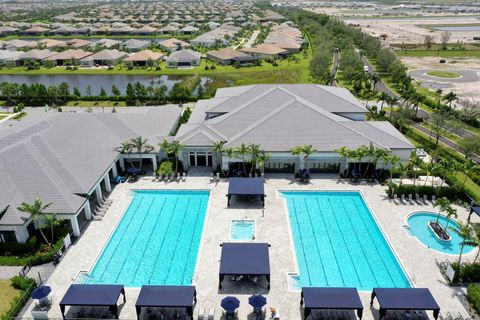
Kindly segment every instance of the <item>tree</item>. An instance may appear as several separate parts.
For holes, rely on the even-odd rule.
[[[461,103],[462,105],[461,111],[466,118],[475,119],[479,117],[480,115],[480,101],[466,100]]]
[[[86,90],[86,92],[85,90],[87,96],[92,96],[92,90],[91,85],[87,85]]]
[[[132,147],[136,152],[139,156],[140,160],[139,163],[139,167],[138,171],[141,172],[142,166],[142,162],[143,160],[142,155],[145,153],[151,152],[154,148],[154,147],[148,144],[148,139],[141,136],[139,136],[135,138],[132,138],[130,142]]]
[[[461,140],[459,143],[460,150],[464,155],[466,159],[471,159],[473,155],[480,153],[480,138],[477,136],[470,136]]]
[[[120,153],[125,154],[127,154],[127,159],[131,167],[132,168],[133,168],[133,164],[131,160],[130,156],[132,152],[133,147],[131,141],[123,141],[119,147],[117,149]]]
[[[247,144],[243,143],[235,149],[236,155],[242,160],[242,164],[244,175],[247,176],[246,167],[245,168],[246,158],[247,156],[250,152],[249,147]]]
[[[436,97],[437,104],[437,108],[441,109],[440,108],[440,104],[442,96],[443,90],[441,88],[437,88],[434,93],[435,99]]]
[[[409,161],[411,167],[413,171],[414,176],[413,183],[414,187],[416,184],[417,174],[419,169],[420,169],[423,164],[423,160],[417,156],[416,152],[414,151],[412,151]]]
[[[126,90],[126,94],[128,102],[129,101],[134,101],[136,98],[135,90],[132,84],[129,82],[127,85]]]
[[[436,112],[432,113],[430,118],[428,120],[431,126],[431,130],[430,132],[435,134],[435,145],[436,149],[438,147],[439,139],[443,133],[447,132],[446,131],[445,127],[447,123],[448,115],[447,113],[442,111],[443,112]]]
[[[390,97],[387,93],[382,91],[382,93],[381,91],[378,97],[378,101],[380,101],[381,102],[380,111],[384,111],[383,110],[384,103],[388,101]]]
[[[49,208],[53,204],[51,203],[43,204],[42,199],[36,198],[33,203],[29,203],[23,202],[21,204],[17,209],[22,212],[30,214],[33,218],[33,220],[38,227],[39,232],[47,245],[51,246],[53,242],[53,228],[54,224],[51,220],[55,218],[55,214],[51,214],[49,218],[46,217],[45,210]],[[45,234],[43,229],[45,229],[48,225],[49,223],[51,227],[51,241],[47,238]]]
[[[433,44],[433,41],[434,39],[432,35],[425,35],[424,40],[424,44],[428,51],[429,50],[430,50]]]
[[[468,245],[477,248],[477,253],[472,263],[473,264],[475,264],[478,259],[480,255],[480,227],[477,226],[472,234],[471,240],[466,244]]]
[[[104,88],[102,87],[101,86],[99,96],[102,97],[106,97],[107,95],[107,94]]]
[[[111,91],[113,96],[120,96],[121,94],[121,93],[117,86],[116,85],[112,85]]]
[[[452,106],[453,101],[459,100],[458,99],[457,95],[453,92],[449,92],[448,94],[443,97],[443,100],[447,102],[451,110]]]
[[[224,148],[224,153],[226,157],[230,160],[236,157],[236,152],[234,148]],[[227,170],[226,175],[229,176],[229,172],[230,166],[228,166]]]
[[[290,148],[290,153],[295,156],[295,155],[299,155],[303,157],[305,169],[309,170],[308,160],[310,155],[311,155],[317,152],[317,149],[313,148],[313,146],[311,145],[304,145],[302,146],[297,146],[291,149]]]
[[[451,206],[451,202],[446,197],[442,197],[442,198],[437,199],[433,205],[434,207],[438,207],[439,208],[439,212],[436,219],[436,224],[438,224],[441,213],[445,211],[448,211]]]
[[[226,142],[227,141],[216,141],[214,144],[214,150],[216,154],[216,158],[217,166],[220,165],[221,165],[222,155],[223,157],[224,146]]]
[[[74,87],[73,90],[73,95],[76,97],[81,97],[81,93],[79,89],[76,87]]]
[[[451,37],[452,33],[449,31],[445,31],[441,33],[441,38],[442,50],[446,50],[447,49],[447,45]]]
[[[466,159],[466,161],[462,163],[462,170],[464,175],[464,179],[462,185],[463,188],[469,176],[469,175],[475,167],[475,163],[470,159]]]
[[[453,216],[453,218],[457,218],[457,210],[451,207],[448,207],[446,211],[447,215],[447,221],[445,226],[445,230],[449,229],[448,228],[449,222],[450,224],[450,220]]]
[[[472,241],[473,232],[472,231],[472,227],[467,223],[458,222],[459,224],[458,229],[454,227],[450,227],[449,229],[456,234],[461,238],[462,238],[462,242],[460,243],[461,247],[458,262],[459,268],[459,272],[461,268],[461,260],[463,253],[465,245],[469,245]]]
[[[60,82],[58,89],[59,89],[59,93],[63,98],[63,102],[66,103],[67,101],[67,99],[70,94],[69,86],[68,83],[64,82],[62,82],[61,84]]]

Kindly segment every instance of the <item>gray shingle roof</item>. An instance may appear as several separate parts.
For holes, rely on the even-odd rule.
[[[122,141],[140,135],[149,139],[149,143],[158,149],[158,144],[173,129],[182,109],[174,107],[143,108],[143,112],[106,114],[100,113],[60,113],[34,117],[35,121],[28,121],[23,125],[10,127],[6,126],[0,127],[0,205],[0,212],[6,209],[5,213],[0,217],[0,225],[13,225],[22,224],[27,217],[16,209],[22,202],[30,202],[39,197],[46,203],[52,202],[51,212],[66,214],[75,214],[87,200],[81,194],[89,193],[94,186],[116,159],[118,155],[116,149]]]
[[[367,112],[347,90],[323,86],[309,85],[259,85],[229,89],[219,93],[220,98],[202,101],[198,112],[213,112],[221,115],[203,121],[200,114],[195,114],[193,121],[180,128],[176,138],[188,146],[211,146],[216,141],[227,141],[226,146],[236,146],[242,143],[258,143],[267,151],[274,152],[287,151],[291,148],[298,145],[311,144],[320,151],[330,152],[343,146],[351,148],[370,144],[389,149],[409,149],[414,146],[387,122],[354,121],[341,115],[347,113]]]

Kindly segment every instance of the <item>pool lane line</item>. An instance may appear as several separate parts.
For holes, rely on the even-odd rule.
[[[116,279],[115,277],[115,282],[116,284],[125,266],[126,262],[130,256],[130,254],[135,244],[135,243],[138,239],[138,237],[135,237],[135,239],[128,249],[128,253],[125,260],[123,262],[122,266],[117,274]],[[155,200],[153,197],[146,211],[140,224],[139,225],[139,230],[141,230],[144,223],[153,204]]]
[[[153,229],[149,236],[143,251],[141,260],[139,261],[141,262],[143,261],[145,254],[148,248],[147,244],[150,244],[150,241],[155,232],[152,231],[156,230],[156,227],[161,216],[162,218],[164,212],[165,211],[163,211],[168,198],[164,197],[160,199],[163,200],[159,212],[161,214],[157,214],[157,217],[153,226]],[[138,270],[140,266],[141,263],[139,263],[136,268],[134,274],[132,281],[133,282],[135,282],[137,277]],[[155,196],[152,201],[155,202],[156,198]]]
[[[173,212],[175,212],[175,209],[178,203],[179,197],[175,198],[175,203],[173,207],[172,214],[170,214],[169,221],[167,225],[167,228],[164,233],[163,236],[162,240],[159,247],[160,248],[159,250],[153,266],[152,272],[148,280],[148,284],[150,284],[152,276],[155,272],[156,268],[160,255],[160,253],[164,245],[166,236],[171,225],[171,222],[173,215],[174,217]]]
[[[360,276],[356,267],[357,264],[355,262],[351,255],[349,245],[348,247],[347,242],[344,236],[343,232],[338,232],[340,233],[342,238],[351,263],[355,272],[357,279],[359,284],[360,282],[360,286],[363,287],[363,284]],[[329,203],[332,210],[336,224],[338,227],[340,225],[338,221],[337,215],[333,209],[334,209],[334,207],[330,198],[328,198],[328,203]],[[349,223],[350,224],[354,234],[357,239],[358,244],[360,244],[360,242],[358,239],[358,235],[357,235],[355,230],[352,225],[350,219],[346,218],[348,224]],[[348,214],[341,198],[339,201],[343,208],[346,215]],[[334,251],[334,255],[336,256],[336,251]],[[344,225],[343,223],[342,226]]]
[[[311,277],[306,257],[305,249],[303,244],[304,242],[303,241],[302,232],[299,231],[301,230],[298,230],[298,237],[299,237],[301,241],[300,246],[303,253],[305,263],[306,267],[307,265],[306,270],[307,268],[306,272],[308,277],[308,281],[311,285]],[[296,203],[295,198],[292,197],[292,202],[294,209],[294,215],[296,223],[296,225],[298,228],[299,229],[299,225],[297,216]],[[295,238],[294,241],[295,243]],[[299,271],[300,273],[300,268]]]
[[[110,243],[110,242],[116,234],[118,226],[120,225],[130,207],[133,203],[133,201],[125,210],[124,214],[118,224],[113,231],[112,235],[110,237],[107,241],[107,243],[100,254],[99,258],[95,264],[95,265],[91,273],[93,274],[101,257],[102,257]],[[107,270],[107,269],[110,264],[113,257],[117,255],[114,254],[116,253],[120,243],[123,241],[119,241],[124,238],[126,231],[129,228],[125,228],[120,236],[118,243],[109,259],[108,259],[104,269],[101,273],[101,274],[98,278],[99,281],[104,275]],[[144,199],[144,197],[143,196],[138,198],[139,200],[129,221],[133,220],[138,211],[139,206],[140,206]]]

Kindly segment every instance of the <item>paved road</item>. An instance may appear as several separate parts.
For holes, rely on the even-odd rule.
[[[250,38],[244,46],[244,48],[248,48],[252,47],[252,46],[257,38],[260,32],[260,30],[255,30],[252,34]]]
[[[451,83],[462,83],[475,82],[480,80],[479,71],[477,70],[441,70],[445,71],[457,73],[461,75],[461,76],[457,78],[453,78],[437,77],[425,74],[430,71],[440,71],[433,69],[417,69],[409,72],[409,75],[415,78],[423,80],[440,82]]]

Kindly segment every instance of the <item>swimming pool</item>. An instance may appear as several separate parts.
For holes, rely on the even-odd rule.
[[[360,290],[370,290],[376,287],[390,287],[401,288],[410,287],[410,283],[387,242],[370,211],[359,192],[307,192],[288,191],[280,193],[286,200],[294,245],[296,255],[301,286],[340,287],[355,287]]]
[[[231,239],[237,241],[254,240],[255,236],[255,220],[232,220],[231,223]]]
[[[448,254],[458,254],[460,253],[462,238],[450,230],[448,231],[452,240],[448,241],[442,241],[435,236],[433,232],[428,226],[428,222],[432,221],[436,221],[438,214],[433,212],[415,212],[408,217],[408,223],[411,234],[424,244],[429,248]],[[447,217],[440,215],[439,221],[441,225],[445,226],[447,222]],[[466,254],[471,252],[475,249],[470,246],[465,246],[463,253]],[[458,223],[450,219],[449,226],[454,227],[458,229]]]
[[[209,198],[209,191],[174,191],[136,190],[130,204],[102,252],[91,272],[88,283],[107,284],[122,284],[128,287],[139,287],[146,284],[159,285],[191,285],[194,272]]]

